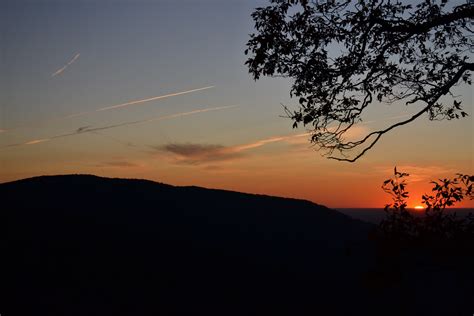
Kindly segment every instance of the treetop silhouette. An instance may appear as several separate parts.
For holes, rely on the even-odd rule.
[[[262,76],[286,77],[293,79],[290,95],[298,99],[299,109],[292,111],[285,106],[286,113],[293,121],[293,129],[301,123],[312,130],[311,142],[329,158],[353,163],[374,146],[385,133],[411,122],[426,113],[430,120],[457,119],[468,115],[451,91],[458,84],[471,84],[471,75],[474,65],[468,57],[473,51],[473,27],[469,21],[474,17],[474,5],[466,3],[454,6],[449,5],[447,0],[431,0],[421,1],[415,6],[398,1],[368,0],[344,1],[270,0],[270,6],[258,8],[252,13],[256,32],[250,36],[245,53],[249,56],[246,62],[250,73],[256,81]],[[404,102],[408,106],[414,104],[422,104],[412,116],[381,129],[369,133],[357,140],[347,140],[348,131],[361,121],[363,112],[376,101],[382,103]],[[450,97],[450,104],[444,96]]]

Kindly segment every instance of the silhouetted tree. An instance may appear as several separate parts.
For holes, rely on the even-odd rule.
[[[385,181],[382,186],[383,190],[392,196],[393,203],[385,206],[385,210],[387,214],[387,218],[381,222],[380,228],[385,238],[392,239],[399,241],[403,240],[408,241],[421,241],[430,243],[456,239],[470,239],[474,238],[474,217],[472,213],[465,217],[458,217],[455,212],[446,211],[446,207],[450,207],[461,201],[465,198],[474,199],[474,192],[473,188],[474,176],[459,174],[454,179],[439,179],[439,181],[432,181],[433,187],[431,194],[426,194],[422,196],[422,202],[426,207],[423,215],[415,215],[407,209],[407,205],[406,201],[410,194],[406,190],[406,182],[405,177],[409,176],[407,173],[399,172],[395,167],[394,172],[394,177]]]
[[[458,174],[454,179],[441,179],[433,182],[432,193],[423,195],[422,200],[426,207],[424,213],[407,209],[407,200],[409,196],[406,186],[407,173],[399,172],[395,167],[395,176],[385,181],[381,188],[392,196],[393,203],[386,206],[387,218],[381,222],[372,238],[376,246],[376,268],[367,276],[368,285],[377,289],[395,286],[395,287],[402,288],[408,274],[413,276],[413,271],[429,271],[433,266],[454,271],[468,280],[473,280],[472,267],[474,263],[474,217],[472,213],[466,216],[457,216],[455,212],[445,208],[452,206],[466,198],[473,199],[474,195],[473,186],[474,176]]]
[[[469,54],[473,52],[473,28],[469,21],[474,15],[474,6],[466,2],[456,6],[449,5],[447,0],[425,0],[414,6],[398,1],[368,0],[346,1],[270,0],[270,6],[255,9],[252,15],[257,33],[251,34],[245,52],[249,57],[246,64],[255,80],[263,76],[279,76],[294,79],[289,94],[299,100],[299,109],[291,112],[285,105],[285,110],[294,123],[294,129],[300,123],[311,126],[311,141],[331,159],[353,162],[375,145],[381,136],[395,128],[410,123],[426,112],[431,120],[452,119],[467,116],[458,100],[451,93],[451,88],[460,83],[471,84],[470,71],[474,70],[474,63],[470,62]],[[347,133],[353,126],[361,121],[363,111],[375,101],[390,103],[402,101],[408,105],[416,103],[424,104],[413,116],[379,130],[371,132],[356,141],[347,141]],[[452,105],[442,96],[449,95],[454,99]],[[352,149],[360,150],[349,158]]]

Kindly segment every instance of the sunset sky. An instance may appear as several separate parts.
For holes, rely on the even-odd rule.
[[[92,174],[109,177],[144,178],[175,185],[190,185],[307,199],[331,207],[383,207],[390,199],[381,189],[381,183],[392,175],[394,166],[409,174],[410,207],[420,204],[421,194],[431,189],[430,180],[462,173],[474,174],[474,117],[472,88],[461,85],[454,90],[470,116],[461,120],[430,122],[426,116],[383,137],[377,145],[355,164],[325,159],[309,144],[307,132],[303,127],[293,130],[291,121],[285,118],[281,104],[295,108],[296,101],[289,98],[290,80],[269,78],[253,81],[245,65],[244,48],[254,25],[250,15],[255,7],[265,5],[265,1],[228,0],[178,1],[16,1],[0,3],[1,56],[0,67],[0,182],[47,174]],[[416,112],[421,106],[374,104],[362,123],[353,130],[353,138],[395,122],[397,118]],[[458,206],[474,207],[474,200]]]

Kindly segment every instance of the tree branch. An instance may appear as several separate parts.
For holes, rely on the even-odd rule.
[[[391,21],[376,18],[375,21],[381,25],[383,31],[391,32],[396,33],[402,33],[419,34],[424,33],[435,27],[446,25],[459,20],[463,19],[474,18],[474,6],[470,5],[463,5],[457,7],[453,12],[433,18],[433,19],[423,23],[415,24],[408,21],[404,21],[403,25],[392,25]],[[395,22],[399,24],[399,21]]]
[[[438,91],[429,101],[425,100],[428,104],[423,109],[412,116],[408,119],[394,124],[390,126],[383,130],[372,132],[367,135],[361,140],[356,142],[352,142],[344,145],[349,145],[353,148],[366,142],[371,136],[377,135],[375,139],[365,148],[358,155],[351,159],[347,158],[340,158],[331,156],[327,157],[334,160],[350,162],[354,162],[360,158],[378,142],[382,135],[397,127],[405,125],[415,120],[434,106],[440,97],[448,93],[451,87],[457,83],[464,73],[466,71],[472,71],[474,68],[474,63],[464,63],[461,67],[451,79],[442,87]]]

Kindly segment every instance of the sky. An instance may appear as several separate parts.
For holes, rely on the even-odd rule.
[[[253,28],[251,14],[255,7],[265,5],[265,1],[228,0],[178,1],[20,1],[1,1],[0,8],[0,183],[47,174],[93,174],[106,177],[143,178],[174,185],[192,185],[254,193],[306,199],[334,208],[381,207],[390,202],[390,197],[381,190],[381,183],[393,174],[393,166],[409,174],[410,208],[420,204],[422,194],[431,190],[430,180],[474,173],[474,145],[473,96],[471,87],[461,86],[455,89],[470,116],[461,120],[430,122],[426,116],[383,137],[376,147],[353,164],[326,159],[310,145],[306,128],[292,129],[292,122],[284,116],[282,104],[295,108],[296,102],[289,97],[291,81],[279,78],[252,79],[245,65],[245,45]],[[374,104],[361,125],[353,130],[352,138],[395,122],[396,118],[415,112],[418,107],[394,106]],[[474,208],[474,201],[466,201],[458,206]]]

